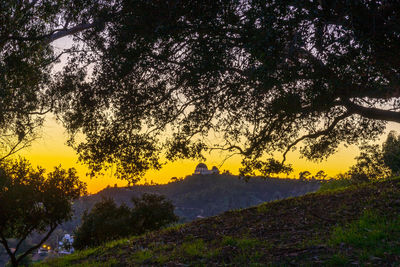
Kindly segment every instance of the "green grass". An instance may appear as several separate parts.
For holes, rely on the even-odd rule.
[[[344,178],[339,178],[341,179],[333,179],[322,183],[318,191],[321,192],[338,190],[339,189],[343,189],[348,187],[354,185],[354,183],[352,180]]]
[[[74,263],[63,258],[58,260],[55,264],[54,262],[44,263],[35,264],[34,266],[52,266],[63,267],[67,267],[72,265],[76,267],[95,267],[99,266],[99,262],[95,260],[91,260],[79,263]],[[101,266],[104,267],[116,267],[120,266],[120,265],[117,259],[109,259],[109,260],[101,262]]]
[[[207,249],[203,240],[201,239],[197,239],[192,241],[186,242],[181,245],[181,249],[186,256],[193,257],[202,257],[205,253]]]
[[[146,249],[137,252],[132,255],[132,261],[136,262],[137,263],[143,263],[154,257],[154,255],[153,251],[149,250],[150,249]]]
[[[335,267],[338,266],[343,266],[348,265],[350,261],[348,257],[339,253],[334,255],[327,261],[326,261],[324,265],[329,266]]]
[[[236,266],[243,266],[248,265],[253,266],[257,266],[257,262],[258,262],[262,255],[261,251],[258,250],[263,247],[266,247],[264,243],[257,239],[253,238],[249,238],[245,237],[241,238],[229,236],[224,236],[220,244],[224,247],[228,246],[234,248],[236,252],[230,260],[228,264]]]
[[[366,211],[359,220],[353,222],[345,226],[339,226],[334,228],[329,242],[330,246],[339,246],[344,244],[353,249],[358,259],[362,262],[366,262],[373,258],[383,258],[389,255],[400,255],[400,217],[393,218],[391,219],[382,215],[375,211]]]
[[[258,205],[257,208],[257,212],[262,214],[267,212],[269,210],[268,206],[263,203],[263,204]]]
[[[123,244],[126,244],[131,241],[128,239],[120,239],[122,240],[117,240],[109,242],[101,246],[78,251],[72,254],[61,257],[56,259],[52,259],[47,261],[36,263],[35,266],[40,266],[44,267],[49,266],[66,267],[72,265],[82,267],[91,267],[98,266],[98,262],[95,260],[91,260],[90,257],[106,253],[112,249]],[[102,264],[102,266],[109,267],[118,266],[118,260],[114,258],[110,258]],[[121,250],[119,249],[119,253],[115,254],[121,254]],[[82,259],[85,259],[82,263]]]
[[[236,247],[243,251],[247,251],[261,244],[262,243],[258,240],[253,238],[237,238],[229,236],[225,236],[223,239],[221,244],[224,246],[229,246]]]
[[[121,245],[129,244],[131,241],[131,239],[125,238],[123,239],[121,239],[112,241],[105,243],[102,247],[106,248],[106,249],[115,247]]]

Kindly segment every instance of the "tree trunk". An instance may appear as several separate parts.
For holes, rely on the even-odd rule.
[[[17,259],[16,258],[14,254],[8,256],[10,256],[11,263],[13,267],[17,267],[18,265]]]

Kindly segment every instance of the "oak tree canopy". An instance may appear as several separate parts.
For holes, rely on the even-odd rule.
[[[71,219],[73,214],[72,207],[72,201],[77,199],[82,195],[86,193],[86,185],[79,180],[75,169],[64,169],[59,166],[45,176],[45,170],[39,167],[35,168],[26,160],[20,159],[15,161],[7,160],[0,162],[0,244],[5,250],[10,258],[10,262],[12,266],[19,266],[27,256],[39,248],[47,240],[57,227],[65,221]],[[43,234],[40,240],[33,246],[23,249],[24,242],[28,237],[35,233]],[[11,238],[18,241],[13,249],[9,243]]]
[[[169,160],[201,157],[207,150],[218,149],[243,155],[242,174],[289,172],[291,167],[285,164],[286,154],[296,148],[308,159],[318,161],[336,152],[339,144],[357,144],[374,139],[384,131],[387,121],[400,122],[400,3],[393,1],[323,1],[224,0],[216,1],[156,1],[134,0],[94,1],[2,1],[0,34],[1,80],[0,125],[18,136],[25,136],[36,122],[37,114],[48,110],[56,114],[63,122],[70,135],[70,144],[95,173],[116,164],[118,177],[133,181],[147,170],[160,168],[164,156]],[[68,35],[74,38],[73,46],[63,52],[69,54],[64,69],[56,74],[50,72],[57,55],[52,44],[54,40]],[[218,141],[212,143],[214,135],[218,135]]]

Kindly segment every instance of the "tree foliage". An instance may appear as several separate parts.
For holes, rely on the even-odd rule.
[[[130,213],[130,209],[124,204],[118,207],[115,203],[113,199],[104,199],[98,203],[97,202],[89,214],[86,210],[82,217],[82,223],[76,231],[73,246],[77,249],[82,249],[89,246],[95,246],[111,240],[121,238],[125,236],[129,236],[131,232],[131,226],[129,222]]]
[[[363,145],[361,149],[360,155],[356,157],[357,163],[353,166],[352,166],[348,172],[349,177],[356,182],[364,182],[372,180],[380,179],[389,177],[392,173],[390,168],[385,164],[384,158],[384,154],[382,150],[379,145]]]
[[[335,152],[340,143],[353,144],[372,139],[382,133],[386,121],[400,121],[398,110],[399,62],[392,56],[399,52],[399,7],[397,3],[357,1],[260,1],[138,1],[122,2],[118,14],[107,23],[102,33],[90,35],[81,33],[87,44],[100,52],[92,59],[94,71],[90,81],[83,80],[68,97],[73,100],[63,114],[71,132],[82,131],[88,138],[77,145],[82,159],[96,168],[101,168],[103,163],[118,163],[124,170],[137,171],[153,167],[158,168],[159,152],[191,158],[199,157],[208,149],[220,149],[243,155],[245,175],[260,165],[265,171],[273,161],[265,159],[280,151],[284,159],[288,151],[301,144],[300,152],[309,159],[318,161]],[[73,69],[70,64],[66,69],[64,79],[60,81],[60,88],[70,85],[71,76],[81,72],[82,68]],[[216,131],[224,142],[210,145],[205,137]],[[166,128],[172,130],[172,137],[163,139]],[[83,59],[81,64],[89,63]]]
[[[71,201],[76,199],[85,192],[85,184],[79,181],[76,171],[72,169],[67,170],[57,167],[45,177],[45,170],[39,167],[35,170],[27,160],[21,159],[17,161],[8,160],[0,162],[0,242],[9,255],[12,265],[16,266],[28,255],[41,246],[56,228],[61,223],[71,218],[72,214]],[[35,245],[24,251],[20,250],[21,246],[28,236],[35,232],[44,233],[43,238]],[[8,241],[10,237],[18,240],[14,251],[11,250]]]
[[[145,194],[140,198],[133,197],[134,208],[130,208],[124,204],[117,206],[113,199],[109,198],[105,198],[101,201],[95,204],[93,208],[90,212],[86,211],[82,217],[82,225],[77,229],[73,246],[78,249],[99,245],[105,242],[116,239],[133,235],[138,235],[148,231],[159,229],[164,226],[177,221],[178,217],[174,213],[174,206],[163,196],[151,194]]]
[[[276,152],[282,155],[281,164],[285,163],[286,154],[297,147],[303,156],[311,160],[320,161],[335,152],[341,143],[354,144],[374,139],[383,132],[386,121],[400,122],[399,107],[400,78],[398,54],[400,50],[400,4],[395,1],[276,1],[272,0],[170,1],[123,0],[107,1],[75,1],[11,1],[3,13],[12,31],[0,34],[7,46],[0,46],[2,58],[9,52],[25,53],[31,49],[26,58],[40,58],[39,64],[46,59],[55,59],[51,42],[61,36],[73,34],[76,41],[63,71],[49,82],[49,71],[39,65],[28,65],[30,71],[38,71],[38,75],[23,75],[17,68],[17,77],[9,80],[8,71],[1,74],[10,92],[22,92],[22,97],[13,99],[14,94],[10,94],[10,103],[26,103],[32,106],[17,109],[22,111],[22,118],[32,118],[31,114],[40,110],[40,87],[47,88],[52,110],[62,119],[70,134],[70,145],[76,148],[82,161],[87,163],[94,173],[116,164],[118,177],[133,181],[149,169],[161,167],[163,156],[171,160],[178,158],[201,158],[208,149],[219,149],[244,156],[242,174],[250,174],[260,166],[262,171],[288,170],[289,166],[276,167]],[[12,109],[2,109],[0,115],[11,114],[9,125],[17,126],[20,121]],[[206,138],[219,134],[215,144]],[[27,96],[33,96],[25,102],[18,101]],[[24,84],[26,77],[36,77]],[[14,21],[15,14],[21,16],[20,20]],[[21,58],[16,66],[25,64]],[[21,84],[31,87],[19,89]],[[35,50],[41,56],[33,57]]]
[[[386,141],[383,144],[382,148],[383,156],[383,160],[385,163],[391,170],[394,175],[399,175],[400,173],[400,137],[396,132],[392,131],[388,134]]]
[[[75,26],[77,20],[84,20],[84,13],[76,13],[82,10],[83,1],[67,1],[63,0],[49,1],[31,1],[1,0],[0,5],[0,135],[0,160],[17,152],[31,143],[35,138],[37,133],[35,130],[43,124],[43,115],[52,110],[54,102],[51,84],[53,79],[52,70],[59,57],[68,51],[56,52],[55,48],[49,44],[63,33],[66,28]]]
[[[174,213],[174,208],[173,204],[162,195],[150,194],[143,194],[141,198],[133,197],[132,200],[134,207],[132,210],[131,219],[135,222],[136,232],[138,233],[142,233],[149,230],[156,230],[166,225],[177,221],[178,217]]]
[[[349,171],[343,174],[339,174],[336,178],[342,181],[344,186],[354,183],[360,183],[374,180],[387,178],[398,174],[400,166],[400,140],[395,131],[391,131],[384,142],[380,145],[375,144],[373,145],[369,145],[365,144],[361,147],[359,156],[356,157],[356,164],[350,167]],[[340,187],[340,182],[338,184]]]
[[[386,139],[381,146],[377,145],[365,145],[361,148],[361,152],[357,158],[357,163],[351,167],[348,173],[354,180],[358,180],[362,181],[379,179],[382,178],[386,178],[390,176],[399,174],[400,166],[400,136],[397,135],[395,131],[391,131],[388,135]]]

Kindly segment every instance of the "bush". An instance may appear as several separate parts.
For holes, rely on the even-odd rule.
[[[178,217],[174,213],[174,207],[171,202],[167,200],[164,196],[145,194],[140,198],[133,198],[134,207],[132,209],[124,204],[118,207],[115,203],[113,199],[105,199],[95,204],[94,208],[88,214],[87,210],[82,217],[82,223],[75,233],[74,248],[81,249],[99,245],[108,241],[130,236],[133,235],[138,235],[151,230],[156,230],[166,225],[177,221]]]
[[[143,194],[142,198],[132,198],[132,202],[134,203],[134,207],[132,210],[132,224],[135,225],[135,233],[140,234],[146,231],[159,229],[163,226],[177,221],[178,217],[174,213],[174,205],[163,196],[152,194]]]
[[[86,247],[99,245],[104,242],[123,237],[132,232],[129,226],[130,210],[126,205],[117,206],[113,199],[104,199],[96,204],[90,212],[91,213],[85,212],[82,217],[82,225],[77,229],[75,239],[73,245],[75,249],[82,249]]]

